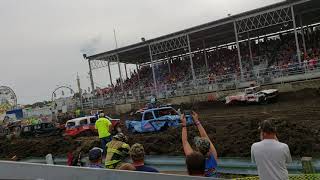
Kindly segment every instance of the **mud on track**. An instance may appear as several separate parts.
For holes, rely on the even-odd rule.
[[[219,156],[230,157],[249,157],[251,144],[259,140],[259,136],[258,125],[260,121],[271,117],[276,119],[276,123],[278,127],[278,137],[280,141],[288,144],[292,155],[296,157],[306,156],[320,157],[320,94],[318,89],[306,89],[301,91],[286,93],[281,93],[277,103],[265,105],[233,106],[227,106],[220,102],[204,103],[198,103],[190,105],[181,105],[186,109],[192,108],[199,112],[202,123],[210,137],[215,143]],[[91,147],[100,145],[98,137],[88,137],[75,139],[59,137],[50,137],[46,138],[24,139],[15,139],[11,141],[4,140],[0,140],[0,158],[8,158],[16,155],[21,158],[30,157],[42,157],[48,153],[52,153],[55,155],[64,155],[70,150],[75,149],[78,151],[88,152]],[[177,128],[158,133],[138,134],[128,134],[129,138],[129,144],[140,143],[144,145],[147,154],[156,155],[182,155],[181,133],[181,129]],[[188,127],[188,134],[192,145],[192,138],[198,134],[196,127]],[[124,119],[128,115],[123,114],[120,119]]]
[[[215,143],[219,156],[230,157],[250,157],[250,150],[252,143],[259,141],[259,134],[258,127],[260,121],[268,118],[272,118],[276,119],[279,140],[289,145],[292,155],[298,157],[307,155],[315,157],[320,157],[320,94],[318,89],[306,89],[301,91],[286,93],[281,93],[277,103],[265,105],[233,106],[227,106],[220,102],[192,104],[191,106],[200,113],[200,119],[209,136]],[[170,129],[160,134],[156,134],[130,135],[130,143],[137,142],[144,144],[146,151],[150,154],[182,155],[181,132],[181,128],[178,129]],[[192,142],[192,137],[199,135],[195,127],[189,127],[188,132],[190,142]],[[185,108],[191,108],[187,104]]]

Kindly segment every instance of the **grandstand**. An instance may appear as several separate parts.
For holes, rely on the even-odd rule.
[[[282,2],[228,17],[163,36],[105,52],[88,56],[84,55],[89,64],[91,86],[96,95],[96,99],[106,104],[130,102],[147,100],[151,95],[164,98],[217,91],[247,87],[253,82],[261,85],[306,79],[316,78],[320,77],[320,65],[318,61],[320,56],[320,0],[288,0]],[[120,63],[136,65],[136,69],[131,75],[124,78],[121,74],[116,84],[111,84],[109,88],[99,89],[95,88],[92,71],[101,68],[108,67],[111,82],[112,82],[111,65],[117,65],[121,73]]]

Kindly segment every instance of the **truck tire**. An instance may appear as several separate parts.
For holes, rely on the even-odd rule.
[[[160,130],[161,131],[166,131],[169,127],[167,122],[166,124],[163,124],[165,125],[161,127]]]
[[[267,104],[267,99],[264,95],[264,97],[259,97],[258,103],[263,105]]]
[[[129,125],[128,130],[129,133],[136,133],[135,128],[134,130],[134,126],[133,128],[131,125]]]

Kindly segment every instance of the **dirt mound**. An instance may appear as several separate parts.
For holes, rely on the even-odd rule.
[[[29,157],[43,157],[50,153],[56,156],[66,155],[70,151],[74,152],[75,151],[81,151],[87,153],[92,147],[96,146],[100,146],[99,139],[95,137],[85,138],[80,138],[76,139],[60,137],[59,135],[54,137],[48,137],[24,139],[23,138],[8,140],[0,140],[0,158],[5,159],[11,158],[16,155],[17,157],[22,159]]]
[[[58,154],[62,154],[66,152],[71,148],[73,147],[75,142],[59,137],[47,137],[49,138],[45,138],[23,139],[14,139],[10,141],[8,140],[2,140],[0,143],[0,156],[3,158],[9,158],[15,155],[16,155],[20,158],[31,157],[42,157],[49,153],[52,153],[56,155]]]

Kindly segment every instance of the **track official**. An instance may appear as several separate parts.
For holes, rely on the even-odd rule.
[[[112,140],[111,135],[112,127],[112,123],[106,117],[105,119],[104,113],[100,113],[99,119],[97,120],[95,124],[95,128],[98,130],[99,137],[101,141],[101,148],[103,149],[103,153],[105,154],[106,144]]]

